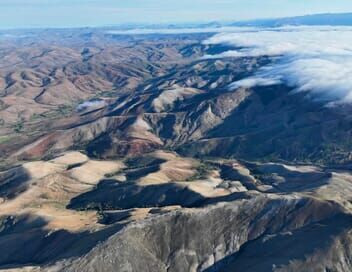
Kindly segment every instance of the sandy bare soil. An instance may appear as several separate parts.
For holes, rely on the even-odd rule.
[[[0,216],[10,215],[27,214],[36,215],[41,217],[48,221],[46,228],[54,230],[63,229],[75,232],[98,227],[96,212],[91,211],[79,212],[66,209],[66,206],[72,198],[90,190],[107,174],[120,170],[124,165],[118,161],[98,161],[90,160],[84,154],[77,152],[69,152],[50,161],[43,161],[29,162],[22,165],[29,177],[26,190],[12,199],[4,200],[0,205]],[[79,165],[71,169],[68,168]]]

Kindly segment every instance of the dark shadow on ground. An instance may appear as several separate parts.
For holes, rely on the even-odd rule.
[[[195,207],[200,207],[221,202],[227,202],[239,199],[249,198],[245,193],[235,193],[225,196],[210,198],[205,197],[198,193],[193,191],[185,186],[174,183],[162,184],[158,185],[140,186],[132,182],[118,183],[114,180],[103,180],[98,185],[96,189],[78,196],[72,199],[67,207],[68,209],[83,210],[111,210],[122,209],[145,208],[161,207],[178,205],[182,207],[194,208]]]
[[[73,198],[67,208],[80,210],[89,209],[126,209],[152,207],[159,207],[177,205],[184,207],[191,207],[195,204],[205,199],[203,196],[191,190],[184,186],[179,186],[175,184],[167,184],[144,186],[139,186],[132,182],[122,183],[117,183],[116,181],[104,180],[99,183],[96,189]]]
[[[13,268],[22,267],[25,265],[43,265],[55,262],[62,259],[81,256],[87,253],[95,246],[120,230],[124,226],[116,224],[99,231],[91,232],[71,233],[65,230],[50,231],[44,228],[47,223],[43,218],[29,215],[24,215],[19,217],[9,216],[0,218],[0,267]]]
[[[0,197],[3,198],[8,199],[12,199],[14,198],[21,193],[25,191],[28,187],[27,181],[30,180],[30,176],[26,169],[21,166],[14,168],[0,173]]]

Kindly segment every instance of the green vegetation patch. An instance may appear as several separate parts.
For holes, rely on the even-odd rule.
[[[218,167],[214,164],[210,162],[202,161],[199,164],[196,169],[196,173],[192,176],[185,180],[188,181],[188,182],[198,180],[205,179],[209,176],[210,172],[218,169]]]
[[[155,165],[159,165],[167,161],[162,159],[149,156],[141,156],[143,157],[139,157],[129,158],[124,161],[127,167],[127,169],[131,169],[149,167]]]
[[[17,133],[21,133],[23,131],[24,127],[25,120],[22,116],[21,118],[19,118],[15,124],[13,126],[13,131]]]
[[[10,142],[12,138],[11,136],[3,135],[4,136],[0,136],[0,144],[4,144]]]

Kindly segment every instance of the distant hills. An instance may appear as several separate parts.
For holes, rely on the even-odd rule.
[[[258,19],[241,21],[233,22],[212,22],[204,23],[166,24],[162,24],[138,25],[138,24],[119,26],[114,26],[114,28],[126,30],[131,29],[187,29],[213,28],[230,27],[240,27],[244,26],[249,27],[278,27],[288,25],[292,25],[296,26],[301,25],[312,25],[310,26],[319,25],[344,26],[352,26],[352,12],[350,13],[335,13],[317,14],[300,16],[290,17],[276,18]]]
[[[321,25],[344,26],[352,26],[352,13],[344,13],[334,14],[331,13],[327,14],[318,14],[302,16],[281,18],[271,19],[263,19],[244,21],[232,23],[231,26],[250,26],[259,27],[257,26],[264,27],[275,27],[287,25]]]
[[[209,32],[218,32],[215,30],[232,27],[277,27],[290,25],[293,26],[315,26],[319,25],[328,26],[352,26],[352,12],[350,13],[337,13],[317,14],[300,16],[279,18],[256,19],[252,20],[225,22],[217,22],[217,21],[205,23],[195,23],[173,24],[150,24],[148,25],[144,24],[140,25],[136,24],[112,26],[108,29],[115,29],[124,31],[127,30],[133,30],[137,29],[141,32],[138,34],[144,34],[141,30],[153,30],[157,31],[174,30],[183,30],[188,29],[189,32],[192,28],[194,32],[205,32],[199,30],[209,30]]]

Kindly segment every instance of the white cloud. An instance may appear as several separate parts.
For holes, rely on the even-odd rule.
[[[275,29],[264,29],[254,32],[220,33],[205,41],[206,44],[226,44],[233,45],[241,49],[228,51],[217,55],[207,56],[212,58],[235,57],[246,57],[269,56],[274,57],[272,63],[261,68],[258,73],[252,77],[234,83],[231,87],[263,85],[276,84],[281,81],[282,82],[296,88],[296,91],[304,91],[312,96],[332,101],[343,102],[352,102],[352,28],[348,27],[287,27]]]
[[[267,77],[269,78],[261,77],[249,77],[251,78],[246,78],[235,82],[229,85],[231,86],[228,86],[232,89],[236,89],[240,87],[251,88],[257,86],[268,86],[278,84],[279,84],[282,82],[278,79],[273,78]]]
[[[106,106],[106,102],[102,100],[92,100],[90,101],[86,101],[78,105],[76,108],[77,111],[81,111],[92,108],[100,108]]]
[[[197,27],[191,28],[193,27],[183,28],[151,28],[145,27],[147,28],[138,28],[122,30],[110,30],[106,31],[107,34],[116,35],[132,35],[155,34],[181,34],[202,33],[220,33],[237,32],[257,30],[255,28],[247,27]]]

